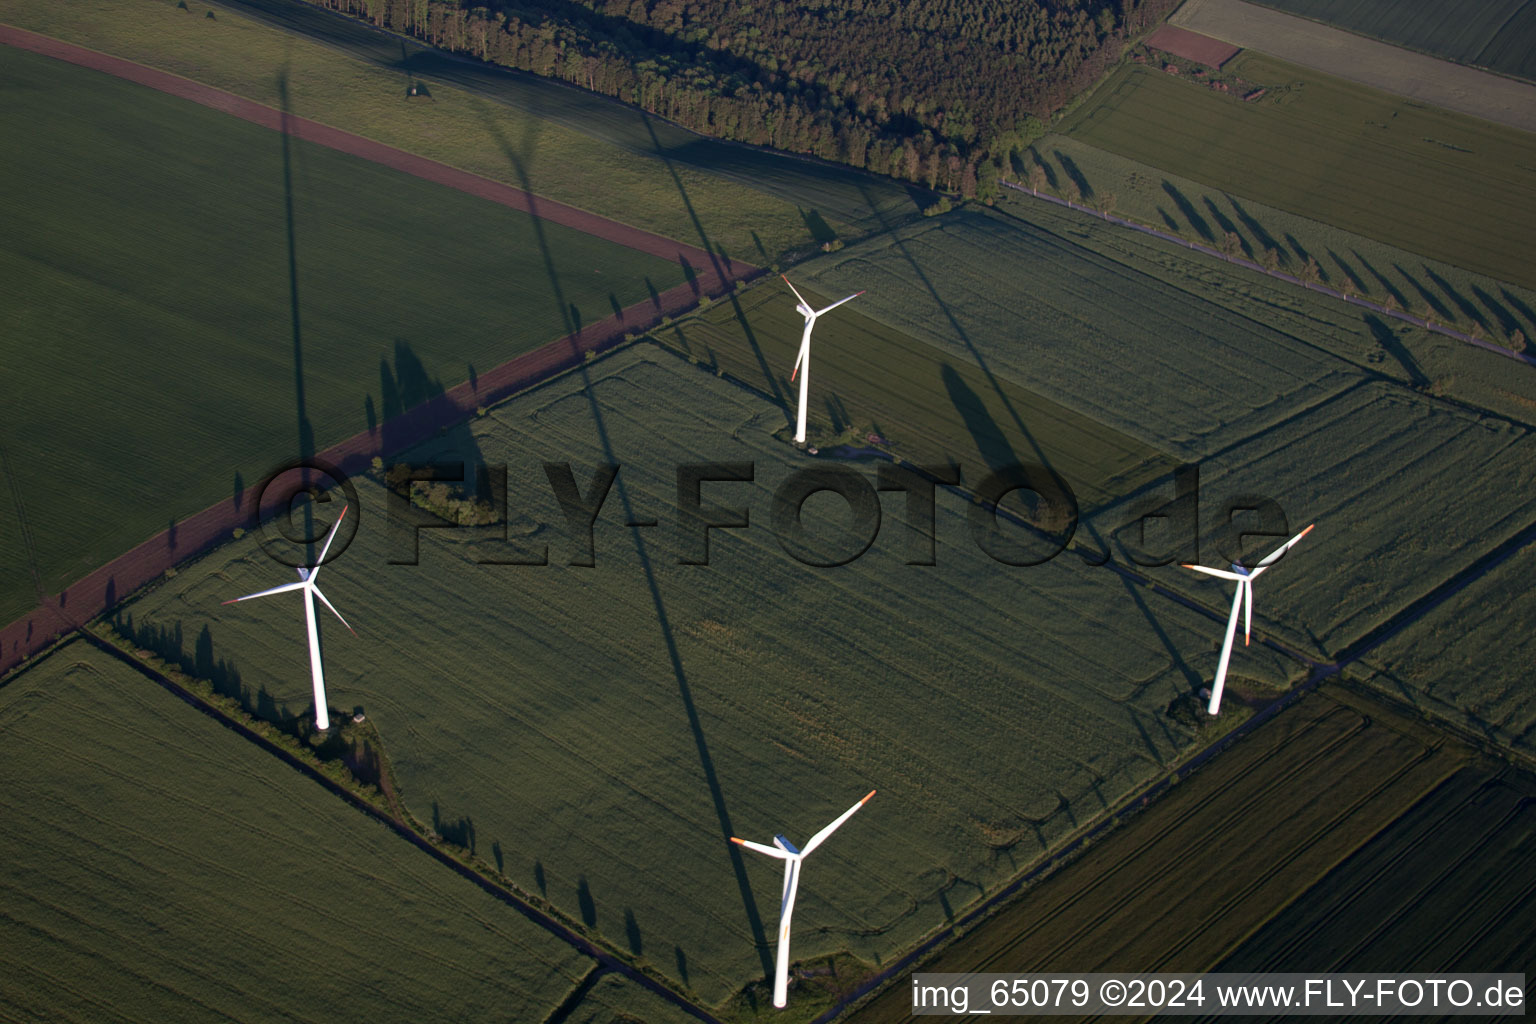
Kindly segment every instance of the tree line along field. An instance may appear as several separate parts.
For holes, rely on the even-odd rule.
[[[805,836],[873,787],[880,794],[819,856],[801,891],[794,958],[812,964],[845,952],[869,969],[908,949],[952,912],[975,902],[1183,756],[1200,737],[1169,709],[1201,682],[1190,661],[1211,647],[1212,622],[1177,603],[1157,606],[1114,573],[1088,568],[1070,554],[1030,569],[993,564],[970,541],[962,502],[947,494],[938,503],[936,566],[909,566],[900,503],[891,501],[876,545],[843,569],[812,569],[789,558],[775,538],[767,502],[789,470],[808,461],[775,437],[780,413],[760,399],[649,345],[625,351],[495,408],[473,423],[473,443],[420,448],[413,457],[510,463],[514,541],[548,547],[548,567],[480,564],[516,553],[492,538],[421,531],[419,566],[390,565],[406,549],[387,527],[381,487],[359,479],[358,535],[344,556],[327,569],[327,593],[358,631],[357,639],[324,627],[331,705],[364,708],[385,739],[407,805],[420,820],[439,821],[500,871],[689,988],[704,1005],[724,1007],[769,971],[779,881],[772,865],[737,859],[727,837]],[[224,598],[270,585],[275,569],[249,536],[210,555],[124,607],[117,628],[152,650],[198,644],[249,704],[306,716],[309,684],[295,609],[278,600],[225,609]],[[720,459],[753,461],[753,483],[706,485],[706,501],[748,505],[752,528],[713,534],[709,566],[678,565],[675,464]],[[561,516],[535,459],[572,462],[581,487],[598,461],[622,465],[595,535],[594,568],[572,567]],[[1299,667],[1258,648],[1246,663],[1247,679],[1274,688],[1295,682]],[[816,536],[831,544],[841,530],[836,510],[813,498],[806,510]],[[654,517],[657,528],[621,526]]]
[[[0,155],[1,208],[8,227],[0,249],[5,352],[14,388],[0,419],[9,525],[22,518],[29,534],[7,529],[7,562],[16,566],[0,593],[0,619],[15,619],[38,597],[25,567],[35,562],[43,592],[53,593],[181,517],[257,485],[276,464],[381,424],[399,411],[566,333],[572,312],[593,321],[684,281],[683,267],[495,204],[257,126],[143,87],[11,48],[0,49],[0,74],[14,99],[0,115],[5,133],[30,142]]]
[[[1536,5],[1527,0],[1486,0],[1448,5],[1428,1],[1375,0],[1257,0],[1264,5],[1446,59],[1536,81]]]
[[[1519,350],[1516,331],[1522,339],[1536,338],[1536,293],[1327,224],[1245,198],[1054,133],[1028,149],[1018,175],[1027,182],[1028,166],[1038,164],[1044,172],[1043,193],[1058,196],[1075,186],[1084,206],[1113,202],[1112,214],[1219,250],[1230,236],[1236,240],[1235,257],[1264,266],[1273,250],[1275,269],[1296,277],[1304,276],[1309,258],[1315,262],[1318,282],[1335,290],[1346,289],[1379,305],[1391,303],[1408,312],[1428,310],[1435,322],[1468,332],[1476,328],[1491,340]],[[999,206],[1011,213],[1038,206],[1019,193],[1007,193]],[[1245,273],[1256,289],[1264,284],[1253,272]],[[1398,326],[1384,317],[1383,326]]]
[[[1329,685],[1307,696],[1168,791],[1155,804],[1025,893],[918,969],[926,972],[1167,971],[1393,971],[1411,963],[1419,970],[1528,971],[1533,951],[1524,925],[1531,897],[1528,872],[1531,778],[1477,758],[1470,750],[1392,712],[1347,685]],[[912,1020],[910,992],[900,981],[849,1018],[857,1024],[887,1024]],[[1178,905],[1177,916],[1158,911]]]
[[[1062,126],[1067,136],[1208,185],[1527,288],[1536,285],[1536,247],[1518,225],[1528,222],[1536,209],[1536,179],[1527,169],[1536,163],[1536,147],[1527,133],[1437,109],[1249,52],[1242,54],[1224,69],[1270,90],[1256,103],[1221,94],[1147,66],[1128,65],[1115,72]]]
[[[201,2],[180,10],[173,0],[134,0],[100,9],[18,0],[5,13],[10,23],[192,78],[275,107],[285,105],[277,83],[285,77],[292,112],[621,221],[754,263],[767,264],[791,250],[824,240],[815,233],[870,231],[877,217],[916,211],[905,190],[867,175],[761,150],[709,140],[628,106],[558,83],[451,57],[412,41],[373,31],[307,4],[245,2],[212,8]],[[411,83],[426,85],[430,97],[406,97]]]
[[[11,1021],[145,1021],[266,1018],[299,1021],[409,1017],[416,1020],[543,1019],[571,991],[592,962],[567,945],[170,694],[138,672],[81,641],[72,641],[8,680],[0,692],[0,733],[6,752],[0,775],[0,1015]]]

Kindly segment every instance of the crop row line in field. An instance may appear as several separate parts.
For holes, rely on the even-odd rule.
[[[1190,249],[1261,274],[1323,294],[1423,329],[1449,337],[1536,368],[1536,355],[1517,352],[1475,336],[1412,314],[1404,310],[1396,309],[1330,287],[1320,282],[1313,283],[1278,269],[1270,269],[1240,256],[1225,254],[1214,248],[1105,211],[1097,211],[1064,198],[1049,195],[1012,182],[1002,182],[1005,186],[1023,194],[1110,222]]]
[[[239,735],[386,828],[432,858],[594,961],[598,973],[609,971],[621,974],[706,1024],[721,1024],[712,1015],[672,988],[664,979],[634,965],[529,902],[522,894],[498,882],[433,843],[417,831],[289,751],[153,668],[82,626],[74,632],[92,646],[154,682],[185,703]]]

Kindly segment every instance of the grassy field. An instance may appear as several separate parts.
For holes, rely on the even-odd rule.
[[[1527,0],[1478,0],[1449,6],[1428,0],[1346,0],[1255,0],[1264,5],[1457,62],[1536,80],[1536,5]]]
[[[89,1021],[410,1019],[414,1020],[543,1019],[591,963],[561,942],[132,670],[77,640],[0,688],[0,732],[6,752],[0,777],[0,1015],[11,1021]]]
[[[1202,464],[1201,484],[1213,495],[1261,494],[1275,499],[1286,512],[1293,530],[1315,521],[1318,529],[1257,587],[1259,615],[1276,624],[1264,628],[1327,661],[1441,585],[1470,570],[1478,560],[1536,520],[1536,495],[1511,493],[1507,480],[1536,472],[1536,439],[1529,428],[1465,410],[1394,385],[1367,383],[1298,414],[1296,419],[1215,454]],[[1170,566],[1158,581],[1191,595],[1229,594],[1225,587]],[[1524,592],[1510,595],[1493,616],[1505,628],[1519,628],[1530,610]],[[1489,697],[1493,681],[1465,678],[1463,695]],[[1203,548],[1206,564],[1221,564],[1222,555]]]
[[[695,1024],[697,1019],[658,997],[632,981],[614,973],[605,973],[595,980],[591,988],[562,1020],[570,1024]]]
[[[1529,927],[1536,900],[1531,880],[1536,854],[1536,780],[1528,774],[1468,767],[1456,773],[1233,951],[1215,970],[1239,972],[1301,971],[1384,972],[1401,970],[1406,963],[1421,971],[1474,971],[1528,973],[1536,962],[1536,940]]]
[[[0,346],[13,387],[0,419],[0,446],[17,493],[4,492],[5,559],[17,568],[0,589],[0,618],[8,622],[32,606],[36,594],[23,568],[35,558],[46,593],[54,592],[181,517],[255,485],[277,464],[375,426],[390,415],[569,331],[559,294],[589,322],[684,281],[680,266],[569,229],[536,223],[526,215],[332,151],[303,143],[188,102],[32,54],[0,49],[0,78],[12,100],[0,114],[0,132],[30,141],[0,155],[0,213],[8,226],[0,245],[0,313],[8,327]],[[31,551],[18,540],[17,505],[30,526]]]
[[[950,214],[823,257],[800,270],[800,280],[828,298],[865,286],[870,293],[820,324],[813,353],[814,406],[828,430],[842,422],[871,423],[913,460],[948,457],[964,464],[1043,454],[1072,485],[1086,511],[1082,537],[1101,543],[1123,531],[1150,490],[1171,496],[1169,454],[1201,465],[1203,554],[1210,565],[1231,557],[1214,543],[1224,501],[1252,494],[1275,499],[1294,527],[1321,522],[1296,570],[1270,577],[1259,614],[1289,643],[1326,661],[1524,528],[1534,515],[1530,501],[1512,498],[1504,481],[1531,471],[1530,384],[1497,357],[1458,346],[1433,364],[1378,318],[1163,243],[1021,199],[1006,209],[1035,219],[1027,225],[990,212]],[[797,317],[778,285],[769,283],[659,334],[666,343],[726,372],[787,405]],[[1222,588],[1171,567],[1158,572],[1159,582],[1214,607],[1225,597]],[[1498,415],[1484,405],[1504,385],[1525,393],[1505,392]]]
[[[1453,590],[1405,631],[1389,638],[1365,657],[1362,667],[1376,670],[1368,681],[1396,697],[1456,722],[1530,757],[1536,755],[1536,703],[1531,694],[1528,671],[1536,616],[1525,583],[1536,569],[1536,549],[1525,545],[1503,563],[1466,581],[1465,588]]]
[[[706,140],[624,106],[558,83],[446,58],[412,41],[378,34],[317,9],[289,11],[276,4],[268,16],[324,37],[326,45],[222,5],[210,21],[204,2],[179,10],[174,0],[137,0],[58,5],[36,0],[18,0],[5,7],[6,22],[199,80],[273,106],[283,105],[279,84],[285,80],[292,112],[653,231],[752,263],[768,264],[787,250],[812,244],[823,223],[834,233],[862,229],[877,211],[889,215],[916,209],[900,187],[845,170],[827,171],[806,161]],[[407,100],[406,88],[422,74],[432,79],[430,100]]]
[[[1527,338],[1536,337],[1536,293],[1439,261],[1431,260],[1342,229],[1222,191],[1059,134],[1048,136],[1033,147],[1029,156],[1046,170],[1048,194],[1056,194],[1071,181],[1089,204],[1113,195],[1115,215],[1218,249],[1229,232],[1238,238],[1238,257],[1263,264],[1267,250],[1274,249],[1277,269],[1297,276],[1309,257],[1316,261],[1320,282],[1335,289],[1348,287],[1364,298],[1383,304],[1390,300],[1408,312],[1429,308],[1438,323],[1452,325],[1463,331],[1479,328],[1491,339],[1506,344],[1515,330]],[[1019,209],[1021,196],[1009,196],[1004,208]]]
[[[1157,971],[1182,972],[1246,969],[1217,965],[1281,907],[1308,900],[1356,850],[1397,821],[1464,763],[1463,754],[1441,749],[1425,732],[1396,732],[1390,718],[1336,702],[1324,693],[1311,694],[1175,787],[1148,809],[958,940],[920,969],[933,972]],[[912,1020],[910,989],[899,981],[849,1019],[857,1024],[890,1024]],[[1361,922],[1353,910],[1335,920],[1358,932]],[[1323,970],[1305,960],[1285,968],[1269,966],[1255,969]],[[1375,970],[1403,970],[1405,960]],[[1414,933],[1432,941],[1436,928]],[[1174,906],[1178,914],[1148,911]]]
[[[1530,134],[1440,110],[1249,52],[1227,65],[1235,74],[1271,89],[1261,101],[1246,103],[1146,66],[1128,65],[1115,73],[1062,127],[1075,139],[1216,188],[1514,284],[1536,286],[1536,245],[1520,227],[1536,214],[1536,143]]]
[[[1004,568],[975,549],[959,498],[939,498],[937,566],[910,567],[900,500],[890,500],[878,542],[843,569],[810,569],[783,553],[768,515],[771,492],[805,457],[772,436],[783,421],[771,404],[645,345],[593,364],[589,385],[579,374],[528,393],[474,421],[475,447],[488,462],[510,462],[516,537],[548,546],[549,567],[477,564],[513,552],[486,539],[424,531],[419,567],[389,565],[402,543],[385,528],[379,487],[361,481],[362,527],[351,549],[330,569],[327,593],[359,631],[358,639],[326,631],[332,705],[365,707],[389,745],[407,803],[422,820],[447,820],[513,878],[620,943],[636,941],[649,961],[716,1006],[767,972],[778,885],[772,864],[735,859],[725,837],[805,836],[872,787],[881,792],[808,870],[797,915],[796,958],[810,963],[845,950],[868,965],[883,963],[1061,842],[1199,742],[1197,733],[1169,708],[1199,684],[1213,629],[1209,620],[1170,601],[1161,608],[1109,570],[1090,570],[1071,554],[1032,568]],[[304,714],[309,686],[292,606],[221,608],[223,597],[268,585],[275,569],[248,538],[219,550],[126,607],[130,635],[173,630],[189,644],[207,627],[212,658],[228,662],[251,701]],[[705,485],[705,501],[749,506],[752,529],[713,534],[709,566],[679,565],[674,464],[723,459],[753,461],[754,483]],[[624,467],[596,531],[595,568],[571,567],[561,516],[535,459],[573,462],[583,487],[591,464],[610,460]],[[1257,647],[1245,660],[1245,680],[1276,687],[1296,681],[1297,667]],[[834,498],[809,501],[806,517],[828,542],[841,531]],[[658,529],[623,528],[631,518],[657,518]],[[426,447],[424,459],[464,455]]]
[[[867,288],[868,294],[819,323],[813,350],[813,414],[826,426],[850,420],[878,423],[900,445],[911,444],[923,458],[946,453],[968,462],[1041,457],[1060,469],[1087,506],[1124,491],[1139,464],[1154,475],[1166,472],[1173,458],[1196,459],[1225,437],[1259,430],[1346,387],[1356,367],[1317,346],[1266,326],[1244,308],[1226,308],[1193,295],[1207,269],[1178,254],[1184,290],[1169,289],[1158,264],[1120,253],[1101,255],[1082,243],[1098,225],[1080,216],[1028,223],[994,211],[971,207],[947,216],[918,222],[813,261],[797,271],[796,282],[830,298]],[[786,288],[772,282],[748,292],[736,306],[720,304],[659,338],[787,403],[799,322]],[[1159,397],[1155,413],[1146,406],[1149,390]],[[1251,357],[1233,361],[1234,349]]]

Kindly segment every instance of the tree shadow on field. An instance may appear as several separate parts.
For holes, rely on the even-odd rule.
[[[642,935],[634,911],[630,908],[626,908],[624,912],[624,921],[627,944],[631,952],[637,956],[642,954],[643,946]]]
[[[1368,314],[1363,318],[1377,344],[1400,364],[1414,387],[1423,388],[1430,384],[1430,380],[1422,371],[1390,326],[1374,314]]]
[[[1078,188],[1081,198],[1086,202],[1094,197],[1094,191],[1072,157],[1058,149],[1053,151],[1053,155],[1061,166],[1064,172]]]
[[[1286,243],[1294,253],[1299,262],[1304,265],[1308,260],[1312,258],[1312,255],[1292,233],[1285,233],[1285,239]]]
[[[1027,151],[1035,166],[1039,166],[1045,176],[1047,186],[1053,190],[1060,192],[1060,180],[1054,168],[1034,146],[1029,146]],[[1025,169],[1026,181],[1028,173]]]
[[[749,926],[766,976],[773,970],[768,940],[739,848],[728,841],[735,834],[722,787],[713,761],[647,544],[640,529],[628,531],[636,550],[662,644],[676,684],[718,822],[721,848],[731,864]],[[536,239],[556,308],[575,344],[578,326],[572,318],[572,308],[566,300],[552,250],[538,215],[538,197],[533,194],[526,167],[532,148],[534,124],[530,122],[522,153],[515,149],[482,104],[480,108],[487,130],[505,155],[521,187],[528,191]],[[575,366],[590,407],[593,426],[606,463],[619,464],[600,401],[593,392],[590,366],[583,360]],[[726,275],[679,177],[647,116],[645,122],[656,150],[668,168],[690,218],[722,281]],[[613,491],[617,493],[626,523],[639,519],[622,473],[615,480]],[[595,923],[595,906],[583,906],[584,920],[589,914]],[[579,886],[590,902],[590,891],[583,876]]]
[[[1397,272],[1417,293],[1424,304],[1434,312],[1435,316],[1443,320],[1449,320],[1453,318],[1453,314],[1440,298],[1424,286],[1412,275],[1407,272],[1400,264],[1394,263],[1393,267]]]
[[[1210,226],[1184,194],[1170,182],[1164,179],[1161,184],[1162,189],[1171,199],[1184,219],[1202,238],[1208,242],[1214,241],[1214,235]]]
[[[1501,287],[1500,292],[1503,298],[1525,318],[1528,328],[1525,332],[1528,337],[1536,337],[1536,312],[1521,299],[1512,293],[1506,288]]]
[[[1470,287],[1474,295],[1497,321],[1499,329],[1506,336],[1519,329],[1524,333],[1530,333],[1528,329],[1524,329],[1508,308],[1479,286],[1474,284]]]
[[[1476,324],[1486,330],[1490,326],[1482,312],[1471,302],[1467,299],[1450,283],[1426,265],[1423,269],[1426,275],[1434,285],[1440,289],[1461,312],[1468,321]]]
[[[1235,224],[1219,209],[1209,196],[1202,196],[1203,204],[1224,234],[1230,234],[1236,236],[1244,255],[1251,260],[1254,256],[1254,251],[1252,246]]]
[[[1375,278],[1402,309],[1408,309],[1408,299],[1396,285],[1393,281],[1379,271],[1357,250],[1352,250],[1352,254],[1364,269]]]
[[[1365,282],[1350,264],[1330,247],[1325,249],[1328,256],[1337,266],[1359,292],[1364,293],[1370,291]]]
[[[1258,245],[1264,249],[1274,249],[1284,261],[1285,255],[1281,245],[1263,226],[1258,220],[1248,213],[1239,201],[1231,196],[1226,197],[1238,219],[1253,237]]]
[[[438,802],[435,798],[432,803],[432,829],[447,842],[466,850],[472,854],[476,852],[476,832],[474,824],[470,817],[462,815],[450,820],[442,812]]]

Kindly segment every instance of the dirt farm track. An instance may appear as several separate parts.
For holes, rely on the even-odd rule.
[[[580,364],[588,354],[619,344],[626,332],[642,331],[693,306],[701,295],[718,296],[729,291],[737,280],[757,276],[758,268],[434,161],[171,74],[0,23],[0,42],[150,87],[295,137],[367,160],[682,265],[689,280],[648,301],[638,303],[500,365],[391,421],[387,426],[392,445],[399,439],[419,440],[472,414],[475,410]],[[257,509],[258,497],[249,492],[237,503],[224,500],[158,534],[47,599],[26,616],[0,629],[0,676],[50,645],[56,637],[79,628],[132,591],[163,575],[167,569],[229,538],[235,527],[248,528],[283,505],[275,499]],[[350,474],[366,469],[374,456],[381,455],[385,424],[319,451],[317,459]]]

